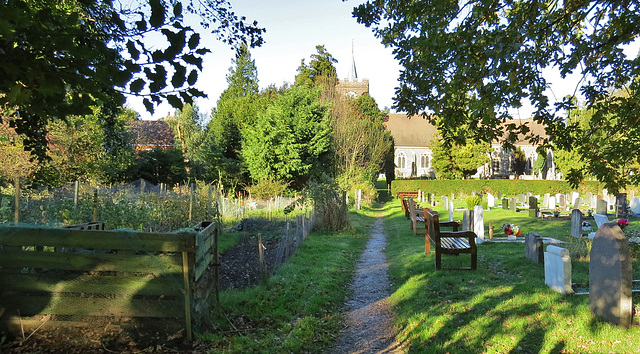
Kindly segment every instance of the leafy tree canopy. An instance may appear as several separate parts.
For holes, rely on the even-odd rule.
[[[392,47],[396,57],[404,67],[399,79],[400,84],[396,91],[395,107],[412,114],[432,114],[443,119],[437,122],[446,144],[462,140],[457,127],[464,126],[476,127],[470,132],[472,138],[490,141],[501,139],[500,124],[511,118],[512,110],[528,100],[535,109],[532,118],[545,125],[550,141],[539,141],[533,136],[531,142],[564,146],[582,146],[584,151],[600,152],[587,157],[588,168],[612,191],[620,190],[627,183],[637,181],[640,171],[620,171],[621,167],[630,163],[617,157],[622,154],[629,156],[638,143],[640,115],[638,108],[640,101],[639,81],[640,57],[628,57],[622,49],[640,34],[640,10],[638,2],[572,1],[414,1],[409,3],[396,1],[372,0],[356,7],[353,13],[359,22],[372,28],[385,45]],[[576,90],[584,96],[586,108],[596,110],[590,128],[584,129],[566,122],[566,112],[575,108],[575,99],[568,98],[555,102],[548,90],[549,83],[542,72],[548,69],[558,70],[563,77],[571,73],[582,74],[582,79]],[[595,130],[612,139],[594,147],[589,138]],[[508,147],[518,133],[528,133],[516,127],[503,142]],[[578,183],[583,171],[575,171],[570,175],[572,184]],[[626,95],[611,95],[621,89]]]
[[[432,163],[436,171],[438,178],[451,179],[465,179],[470,177],[477,172],[477,168],[490,161],[488,154],[491,148],[489,143],[483,142],[475,142],[469,139],[462,144],[455,143],[451,146],[445,145],[442,139],[434,139],[431,148],[433,156]]]
[[[338,62],[326,49],[323,45],[317,45],[316,48],[317,53],[311,55],[311,59],[308,65],[306,64],[304,59],[301,60],[301,64],[298,69],[298,73],[295,79],[295,84],[300,85],[327,85],[331,87],[335,86],[337,83],[337,72],[334,64]]]
[[[68,115],[91,114],[91,106],[101,106],[108,102],[121,105],[127,95],[144,96],[143,104],[150,111],[164,99],[177,108],[204,94],[193,87],[202,68],[203,57],[208,51],[200,42],[201,34],[187,24],[187,17],[199,16],[201,26],[219,40],[231,44],[245,41],[252,46],[262,44],[262,29],[255,23],[247,24],[244,17],[238,18],[227,1],[161,0],[144,0],[129,2],[106,0],[39,1],[3,0],[0,4],[0,87],[1,108],[7,116],[18,118],[9,121],[19,132],[27,135],[26,146],[32,148],[46,146],[44,129],[48,120],[62,118]],[[158,43],[158,38],[164,39],[164,45]],[[148,40],[154,38],[153,44]]]

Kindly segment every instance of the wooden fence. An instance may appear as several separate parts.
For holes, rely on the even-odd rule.
[[[95,227],[87,229],[0,226],[0,332],[6,331],[17,335],[36,330],[46,323],[48,327],[73,323],[95,324],[103,323],[136,322],[136,328],[145,323],[152,324],[155,332],[164,329],[169,332],[184,329],[187,339],[192,339],[192,328],[199,326],[210,310],[210,295],[217,297],[218,259],[217,241],[220,231],[218,224],[203,221],[192,230],[182,230],[176,233],[146,233],[123,230],[105,231]]]

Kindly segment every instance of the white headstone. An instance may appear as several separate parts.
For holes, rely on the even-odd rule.
[[[494,207],[495,207],[495,198],[491,193],[487,193],[487,197],[488,205],[489,208]]]
[[[483,208],[479,205],[475,205],[473,215],[473,230],[476,234],[477,237],[476,240],[477,243],[483,243],[485,238],[484,231]]]
[[[544,254],[545,278],[545,283],[554,290],[563,294],[569,294],[573,293],[571,285],[571,260],[568,250],[557,246],[549,245]]]
[[[448,208],[448,215],[449,217],[448,221],[454,221],[453,219],[454,205],[453,201],[449,201]]]
[[[578,192],[572,191],[570,195],[570,197],[569,201],[573,202],[581,195]],[[579,206],[574,205],[574,208],[578,208]]]
[[[634,214],[636,214],[640,213],[640,199],[636,196],[632,198],[629,204],[629,207]]]
[[[549,208],[549,198],[550,194],[549,193],[545,193],[543,197],[543,201],[542,206],[544,208]]]
[[[548,202],[548,208],[551,209],[555,209],[556,205],[556,197],[554,196],[550,196]]]

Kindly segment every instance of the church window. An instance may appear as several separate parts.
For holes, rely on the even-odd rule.
[[[404,153],[399,153],[397,161],[397,164],[396,164],[398,168],[403,169],[405,168],[406,161],[406,157]]]
[[[429,166],[429,156],[425,154],[422,154],[421,157],[421,168],[428,168]]]

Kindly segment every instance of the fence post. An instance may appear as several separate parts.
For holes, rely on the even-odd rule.
[[[75,181],[74,192],[74,207],[78,208],[77,207],[79,191],[79,181]]]
[[[193,199],[193,184],[189,184],[190,191],[189,192],[189,210],[188,221],[191,222],[192,220]]]
[[[19,177],[15,177],[14,184],[15,182],[15,202],[14,219],[14,223],[17,225],[19,222],[19,207],[20,187],[20,181]]]
[[[190,341],[192,340],[191,315],[191,307],[190,301],[191,293],[190,288],[189,271],[188,252],[184,251],[182,252],[183,272],[184,287],[185,299],[185,314],[186,330],[187,340]]]
[[[97,222],[98,216],[98,193],[97,188],[95,191],[94,189],[93,202],[93,222]]]

